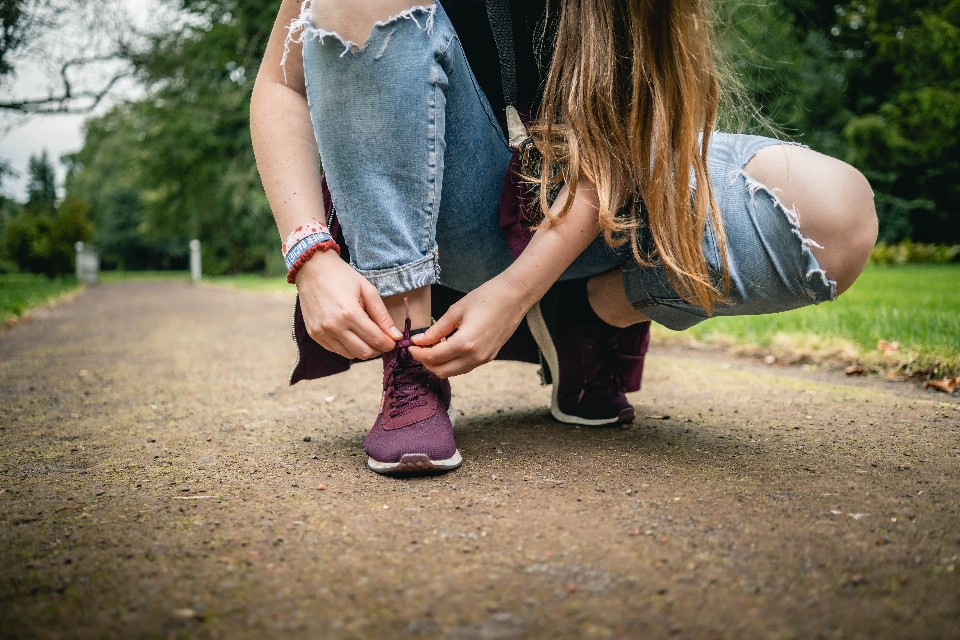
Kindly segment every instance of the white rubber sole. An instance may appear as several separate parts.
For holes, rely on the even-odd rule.
[[[563,423],[587,426],[599,426],[613,424],[621,422],[620,416],[606,419],[588,419],[567,414],[561,411],[558,405],[559,377],[559,366],[557,352],[545,321],[538,300],[526,315],[528,326],[547,363],[550,370],[552,381],[552,391],[550,412],[555,419]]]
[[[439,460],[433,460],[425,453],[413,453],[405,454],[399,462],[380,462],[368,456],[368,467],[373,471],[380,474],[401,474],[436,471],[448,471],[458,468],[462,463],[462,457],[458,449],[453,456],[447,459]],[[452,405],[448,409],[448,415],[452,426],[455,421],[456,412]]]

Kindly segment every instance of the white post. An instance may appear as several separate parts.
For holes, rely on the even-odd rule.
[[[201,242],[197,239],[192,239],[189,244],[191,254],[190,255],[191,281],[195,283],[200,281],[202,276],[201,253]]]
[[[77,241],[75,244],[75,250],[76,254],[75,265],[76,277],[78,281],[82,282],[83,270],[82,257],[85,245],[82,241]]]
[[[76,276],[79,281],[88,285],[94,285],[98,284],[98,278],[100,267],[99,253],[95,247],[90,246],[78,241],[75,245],[76,255]]]

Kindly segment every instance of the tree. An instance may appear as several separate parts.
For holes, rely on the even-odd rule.
[[[75,242],[89,239],[93,228],[89,219],[90,205],[77,196],[69,196],[58,205],[56,198],[55,171],[45,151],[41,156],[32,156],[29,165],[28,201],[16,215],[7,220],[3,230],[3,247],[6,258],[16,264],[21,270],[53,276],[73,272]]]
[[[17,96],[10,93],[8,85],[0,104],[0,113],[12,116],[58,113],[89,113],[105,99],[122,79],[131,76],[133,68],[130,62],[137,55],[142,37],[130,23],[122,0],[1,0],[0,5],[0,89],[9,84],[18,67],[28,60],[43,67],[48,77],[48,90],[46,95]]]
[[[45,149],[39,156],[34,155],[29,159],[28,170],[29,178],[27,186],[27,192],[28,198],[25,207],[27,211],[34,215],[55,215],[57,198],[56,189],[56,177],[55,170],[49,158],[48,154]]]
[[[150,53],[137,61],[138,73],[149,90],[145,99],[118,106],[105,116],[89,121],[85,149],[69,159],[72,167],[67,190],[90,199],[100,229],[109,211],[117,211],[121,191],[101,188],[97,184],[104,176],[131,189],[123,196],[140,209],[135,218],[143,240],[161,246],[186,248],[188,240],[195,237],[204,241],[204,270],[213,273],[248,271],[283,272],[277,231],[256,170],[248,125],[249,101],[253,83],[280,1],[260,2],[253,0],[187,0],[181,5],[185,16],[183,28],[155,36]]]
[[[146,183],[141,171],[143,156],[150,151],[144,147],[137,103],[118,106],[103,116],[89,121],[86,126],[85,145],[81,151],[65,158],[68,166],[67,192],[80,197],[92,204],[91,217],[95,230],[91,240],[98,248],[103,268],[125,270],[170,269],[185,269],[188,265],[188,250],[186,234],[158,233],[148,218],[146,202],[153,196],[143,188]]]
[[[917,241],[960,244],[960,82],[960,0],[855,0],[840,5],[834,0],[781,0],[760,6],[738,3],[729,8],[728,48],[751,94],[778,125],[815,149],[851,162],[869,178],[875,190],[881,240],[896,241],[909,237]]]

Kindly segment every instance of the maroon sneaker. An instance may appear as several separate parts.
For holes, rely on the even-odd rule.
[[[454,412],[451,408],[451,392],[449,382],[431,373],[408,352],[411,341],[411,324],[409,316],[405,323],[403,338],[393,350],[383,355],[384,370],[382,399],[379,414],[374,425],[364,441],[369,468],[380,474],[396,474],[426,471],[448,471],[460,466],[462,458],[456,446],[452,426]]]
[[[631,422],[635,416],[635,410],[625,396],[626,383],[618,362],[618,348],[621,335],[631,329],[619,329],[608,325],[596,326],[579,321],[568,312],[563,294],[552,290],[527,313],[527,322],[542,354],[544,371],[542,373],[544,384],[552,383],[551,414],[560,422],[592,426]]]

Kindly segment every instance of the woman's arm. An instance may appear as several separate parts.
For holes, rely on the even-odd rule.
[[[289,23],[300,15],[303,0],[283,0],[255,83],[251,103],[251,132],[258,169],[282,239],[298,226],[311,221],[325,221],[320,182],[319,158],[306,94],[301,45],[291,41],[286,63],[286,77],[281,66]],[[308,332],[321,346],[349,358],[369,358],[394,347],[394,340],[401,337],[374,287],[334,253],[329,251],[316,254],[297,273],[297,286]]]
[[[300,14],[301,0],[285,0],[282,4],[267,47],[254,87],[251,102],[251,133],[258,167],[264,188],[276,219],[281,238],[285,237],[300,224],[325,219],[320,184],[319,158],[306,97],[301,45],[292,41],[286,63],[286,79],[281,64],[287,32],[285,27]]]
[[[414,342],[421,346],[411,348],[411,353],[434,373],[442,377],[449,377],[467,372],[493,359],[533,305],[541,298],[567,268],[596,238],[600,230],[597,220],[597,196],[592,184],[581,181],[573,205],[568,213],[554,227],[538,230],[529,244],[516,261],[501,274],[470,293],[458,302],[425,333],[414,337]],[[569,194],[564,187],[551,209],[558,213]]]

